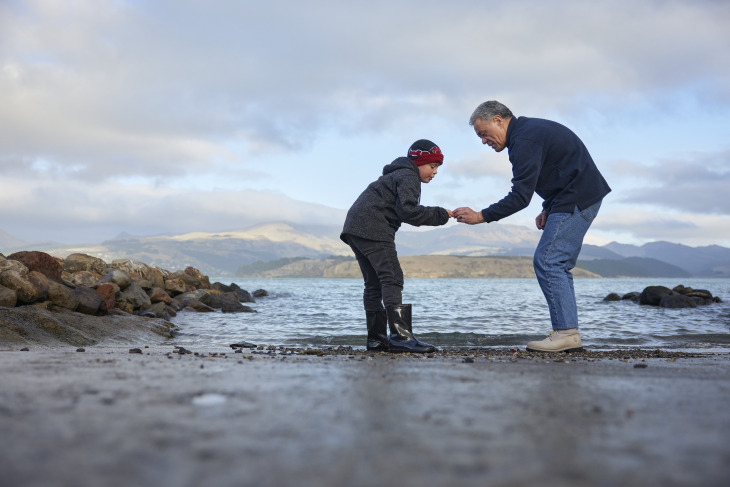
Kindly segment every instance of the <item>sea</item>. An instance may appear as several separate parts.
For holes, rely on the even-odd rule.
[[[635,348],[679,351],[730,352],[730,278],[686,279],[582,278],[574,280],[582,340],[585,348],[604,350]],[[356,349],[365,347],[366,329],[362,300],[362,279],[304,278],[242,279],[211,278],[211,282],[235,283],[250,293],[263,288],[269,295],[248,304],[256,313],[204,313],[184,311],[171,319],[180,329],[171,343],[181,346],[224,346],[245,341],[252,344],[296,347],[351,346]],[[413,279],[405,279],[403,302],[413,304],[413,332],[421,340],[441,347],[484,348],[523,348],[528,341],[544,338],[551,330],[547,306],[536,279]],[[646,286],[661,285],[671,288],[679,285],[706,290],[720,298],[721,302],[689,309],[671,309],[639,305],[629,300],[608,302],[603,299],[610,293],[625,294],[634,291],[641,292]]]

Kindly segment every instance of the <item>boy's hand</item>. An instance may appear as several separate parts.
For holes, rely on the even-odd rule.
[[[453,218],[454,216],[453,212],[451,211],[453,210],[450,210],[446,209],[449,218]]]
[[[477,212],[468,207],[461,207],[453,210],[453,214],[458,222],[472,225],[486,222],[481,212]]]

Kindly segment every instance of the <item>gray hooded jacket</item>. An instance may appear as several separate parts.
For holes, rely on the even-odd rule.
[[[448,213],[444,208],[420,206],[421,182],[417,165],[407,157],[399,157],[383,168],[383,175],[367,187],[360,195],[348,211],[340,239],[345,240],[344,235],[352,235],[373,241],[395,241],[395,233],[403,222],[415,226],[439,226],[448,222]]]

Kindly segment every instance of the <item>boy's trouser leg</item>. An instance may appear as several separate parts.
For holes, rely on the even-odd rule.
[[[402,304],[403,274],[398,259],[394,242],[381,242],[364,239],[350,235],[347,240],[355,254],[363,276],[365,287],[363,297],[365,311],[377,311],[389,306]]]

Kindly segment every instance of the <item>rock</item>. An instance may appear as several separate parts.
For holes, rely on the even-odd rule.
[[[99,274],[92,271],[86,270],[75,272],[69,275],[69,281],[75,286],[80,286],[93,288],[97,287],[99,283],[102,276]]]
[[[64,262],[63,270],[71,274],[81,271],[92,271],[99,275],[104,275],[107,265],[102,259],[90,256],[86,254],[78,253],[74,253],[67,257]]]
[[[61,276],[62,272],[62,265],[53,257],[46,253],[38,251],[22,251],[11,254],[6,258],[18,261],[24,264],[29,271],[35,271],[39,272],[48,278],[60,284],[62,280]]]
[[[98,283],[113,283],[117,285],[122,292],[129,287],[133,283],[131,276],[127,273],[121,270],[117,269],[113,269],[105,275]]]
[[[641,293],[633,291],[635,292],[630,292],[625,294],[622,296],[622,300],[630,300],[634,302],[639,302],[640,298],[640,294]]]
[[[43,300],[47,295],[44,290],[33,284],[30,280],[30,276],[24,265],[16,261],[7,261],[10,262],[16,262],[18,266],[22,266],[23,271],[13,270],[7,270],[0,272],[0,285],[15,291],[17,298],[18,304],[32,304]]]
[[[257,298],[270,296],[269,295],[269,294],[266,290],[260,289],[257,290],[253,292],[253,296]]]
[[[116,303],[116,295],[120,290],[119,286],[113,283],[104,283],[98,285],[95,290],[101,297],[105,303],[107,310],[110,310],[114,308]]]
[[[666,308],[695,308],[697,305],[692,298],[678,293],[671,294],[662,295],[660,301],[659,306]]]
[[[257,312],[248,306],[243,305],[239,300],[237,294],[233,292],[221,294],[221,302],[222,300],[221,311],[224,313],[251,312]]]
[[[116,302],[122,301],[129,304],[136,310],[151,304],[151,300],[144,290],[139,287],[133,282],[125,289],[120,291],[117,296]]]
[[[74,290],[49,278],[42,274],[31,274],[30,280],[37,286],[43,288],[45,296],[55,305],[72,311],[76,310],[79,304],[79,300],[74,291]]]
[[[193,311],[198,312],[215,312],[215,309],[211,307],[206,305],[199,301],[191,298],[192,299],[188,299],[183,310]]]
[[[187,306],[189,301],[194,300],[202,303],[209,307],[214,308],[217,303],[220,309],[220,297],[213,297],[210,293],[202,289],[198,289],[193,291],[187,292],[175,297],[175,301],[176,300],[183,304],[183,306]]]
[[[672,290],[666,287],[662,286],[650,286],[645,288],[640,295],[639,304],[646,305],[659,306],[663,296],[673,294]]]
[[[153,267],[141,262],[134,261],[127,259],[118,259],[112,261],[111,267],[123,271],[133,278],[152,282],[150,287],[157,287],[164,288],[164,275],[163,271],[156,267]]]
[[[220,292],[223,293],[228,292],[232,292],[233,290],[231,286],[226,285],[219,282],[214,282],[211,286],[210,288]]]
[[[166,320],[170,320],[170,315],[167,310],[167,307],[164,302],[159,302],[145,306],[141,309],[146,313],[148,313],[152,316],[157,318],[161,318]]]
[[[178,271],[173,274],[173,278],[176,278],[181,280],[186,284],[191,286],[195,288],[204,288],[209,289],[211,286],[208,277],[204,275],[198,270],[192,267],[188,267],[183,271]]]
[[[616,293],[610,293],[602,300],[605,301],[619,301],[621,300],[621,296],[620,296]]]
[[[153,303],[162,302],[168,305],[172,302],[172,299],[166,291],[160,287],[153,287],[149,293],[150,301]]]
[[[0,343],[25,346],[35,344],[47,346],[72,345],[76,347],[84,347],[96,344],[104,340],[138,341],[142,339],[160,343],[164,340],[171,338],[177,327],[171,323],[158,319],[141,318],[133,315],[122,313],[104,316],[91,316],[67,310],[50,311],[40,306],[23,306],[12,308],[0,308]]]
[[[15,291],[4,286],[0,286],[0,307],[7,307],[11,308],[16,306],[17,302],[17,296]]]
[[[164,285],[164,289],[170,296],[174,297],[193,289],[188,289],[187,285],[180,279],[176,278],[165,279]]]
[[[230,285],[231,290],[237,294],[240,302],[250,302],[252,303],[256,301],[253,296],[248,291],[244,290],[234,283]]]
[[[87,315],[95,315],[104,314],[106,311],[106,305],[100,295],[92,288],[81,286],[77,286],[73,291],[78,299],[79,304],[76,310],[80,313]],[[102,309],[102,303],[104,306]]]

